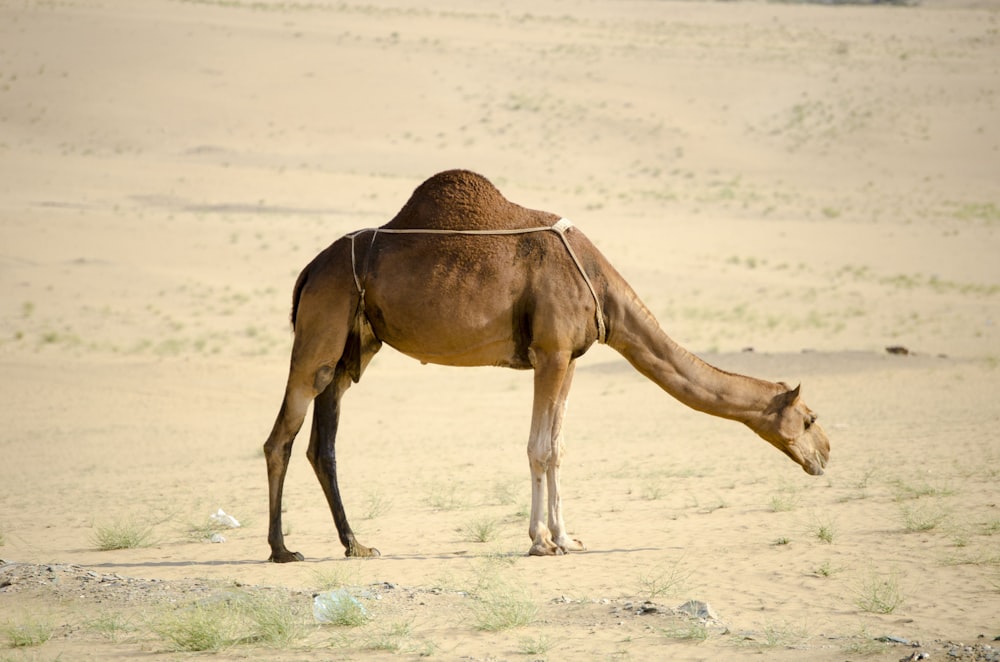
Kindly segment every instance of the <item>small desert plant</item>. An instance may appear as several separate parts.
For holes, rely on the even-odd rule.
[[[880,574],[872,570],[862,579],[856,591],[855,604],[864,611],[872,613],[885,614],[891,614],[904,603],[904,598],[897,574],[894,572],[887,575]]]
[[[228,605],[220,602],[205,604],[199,604],[177,609],[161,617],[153,628],[158,635],[169,642],[178,651],[196,652],[203,651],[218,651],[234,644],[237,638],[238,626],[235,618]]]
[[[773,623],[766,623],[762,629],[762,638],[756,641],[767,648],[787,647],[802,643],[810,637],[808,629],[805,625],[800,626],[796,626],[785,621],[779,624]]]
[[[377,633],[365,640],[364,648],[371,650],[376,650],[392,652],[398,652],[402,651],[404,641],[410,634],[412,630],[412,621],[401,621],[390,624],[387,629]]]
[[[277,646],[287,646],[305,634],[305,622],[300,609],[279,597],[263,594],[246,594],[180,608],[163,615],[153,624],[153,630],[164,639],[171,643],[175,650],[192,652],[207,651],[218,651],[240,643],[260,643]]]
[[[467,591],[474,600],[469,608],[475,629],[486,631],[500,631],[529,624],[534,621],[537,611],[537,607],[524,588],[512,584],[501,574],[505,564],[492,558],[479,560],[473,567],[475,585]]]
[[[317,588],[321,590],[330,590],[340,588],[353,583],[357,573],[357,567],[352,563],[343,561],[322,568],[314,569],[312,573]]]
[[[920,483],[909,483],[897,478],[897,480],[890,482],[893,487],[894,497],[895,501],[901,501],[926,497],[934,497],[953,496],[956,491],[947,485],[932,485],[926,482]]]
[[[92,539],[98,550],[105,551],[145,547],[152,544],[151,538],[152,528],[129,518],[116,521],[106,525],[96,526]]]
[[[31,616],[20,622],[8,622],[0,627],[0,632],[6,635],[11,647],[16,648],[39,646],[49,640],[53,633],[53,627],[50,622]]]
[[[366,508],[363,519],[374,519],[388,512],[392,506],[392,500],[383,496],[379,491],[373,491],[368,494],[366,500]]]
[[[832,520],[819,518],[817,522],[814,525],[815,536],[821,541],[828,544],[832,544],[835,536],[835,526]]]
[[[990,536],[1000,532],[1000,518],[995,518],[984,522],[981,526],[981,534],[983,535]],[[2,544],[2,531],[0,531],[0,544]]]
[[[238,613],[243,616],[249,633],[244,639],[255,642],[278,646],[286,646],[302,637],[305,633],[304,620],[300,611],[292,606],[287,600],[264,594],[249,595],[238,603]]]
[[[216,534],[227,533],[235,529],[224,525],[210,519],[207,519],[204,523],[192,524],[188,526],[187,531],[188,536],[193,540],[200,541],[211,541]]]
[[[826,577],[830,577],[834,574],[840,571],[840,569],[833,567],[829,561],[824,561],[814,572],[817,576]]]
[[[498,528],[497,521],[491,518],[480,518],[467,523],[461,530],[464,537],[467,541],[482,543],[488,542],[494,539],[498,532]]]
[[[841,503],[869,498],[868,490],[875,476],[876,468],[869,468],[856,480],[848,484],[853,490],[853,491],[840,497],[837,501]]]
[[[101,613],[97,618],[87,622],[87,627],[91,630],[98,633],[113,642],[118,642],[125,633],[135,632],[136,628],[129,616],[121,612],[109,611]]]
[[[904,530],[911,533],[916,532],[923,532],[933,530],[947,518],[947,513],[941,508],[937,506],[925,504],[920,504],[911,506],[900,504],[900,511]]]
[[[868,489],[874,477],[877,470],[873,467],[869,467],[858,480],[853,483],[853,487],[860,490]]]
[[[454,483],[438,483],[431,486],[427,489],[426,503],[436,510],[454,510],[463,507],[465,503],[460,486]]]
[[[692,620],[684,624],[661,629],[662,634],[666,637],[675,640],[701,642],[706,640],[709,634],[707,625],[704,622]]]
[[[513,566],[517,564],[518,559],[523,558],[523,550],[520,549],[506,550],[498,548],[489,551],[482,557],[491,564],[497,567],[504,566]]]
[[[799,505],[799,495],[797,489],[791,485],[784,485],[769,499],[769,505],[772,512],[785,512],[793,510]]]
[[[890,644],[885,641],[881,641],[873,637],[866,627],[862,626],[861,630],[857,636],[848,639],[847,642],[840,648],[846,653],[858,656],[872,656],[885,653],[891,648]]]
[[[656,568],[651,571],[639,575],[638,580],[639,593],[647,600],[651,600],[661,596],[667,596],[677,594],[686,589],[686,583],[692,572],[682,567],[679,560],[667,568]]]
[[[968,565],[985,566],[1000,565],[1000,555],[980,551],[958,556],[960,555],[950,556],[942,559],[942,563],[947,566]]]
[[[782,492],[772,496],[769,501],[769,506],[772,512],[785,512],[793,510],[798,506],[798,497],[794,493]]]
[[[665,495],[665,491],[661,484],[650,481],[643,485],[640,491],[640,497],[644,500],[648,500],[653,501],[662,499]]]
[[[555,641],[543,633],[534,638],[530,637],[524,637],[519,640],[519,652],[524,655],[531,655],[535,656],[540,655],[545,656],[555,645]]]
[[[474,621],[474,627],[479,630],[493,632],[501,631],[530,624],[535,620],[537,613],[537,606],[524,592],[504,586],[498,586],[480,595],[471,608]]]

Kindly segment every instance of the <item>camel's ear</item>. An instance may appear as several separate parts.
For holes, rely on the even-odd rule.
[[[777,384],[787,390],[774,398],[773,405],[779,411],[787,407],[792,406],[798,401],[801,385],[797,385],[794,389],[784,382],[778,381]]]
[[[780,386],[786,390],[785,396],[791,401],[799,397],[800,389],[801,385],[797,385],[794,389],[787,383],[783,381],[779,381],[775,383]]]
[[[802,387],[802,384],[800,384],[789,391],[785,395],[785,407],[793,407],[798,404],[799,398],[799,391]]]
[[[775,382],[787,390],[783,393],[780,393],[773,398],[765,413],[780,413],[786,408],[792,406],[798,401],[800,390],[800,385],[792,389],[787,383],[781,382]]]

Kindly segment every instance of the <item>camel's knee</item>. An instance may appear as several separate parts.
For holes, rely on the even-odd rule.
[[[550,451],[529,447],[528,452],[529,467],[530,467],[533,477],[540,477],[544,475],[551,465],[552,456]]]
[[[553,444],[533,444],[528,446],[528,458],[533,471],[537,470],[544,473],[554,468],[559,468],[563,459],[565,448],[560,440]]]
[[[290,455],[292,444],[304,420],[312,395],[302,389],[293,388],[290,384],[286,391],[285,396],[271,432],[264,445],[264,453],[268,463],[275,461],[286,461]]]
[[[274,428],[263,446],[263,452],[269,466],[276,462],[287,461],[290,456],[294,433],[290,434],[287,430],[287,426],[280,413],[279,417],[274,426]]]
[[[291,443],[279,444],[275,443],[271,438],[264,445],[264,454],[269,481],[282,481],[288,466],[290,458],[292,445]]]
[[[322,393],[330,384],[333,380],[335,375],[335,369],[330,366],[321,366],[316,372],[313,379],[313,388],[316,394]]]
[[[549,435],[541,434],[530,440],[527,449],[527,454],[530,462],[534,469],[534,463],[540,465],[542,471],[546,470],[550,465],[556,452],[553,440]]]

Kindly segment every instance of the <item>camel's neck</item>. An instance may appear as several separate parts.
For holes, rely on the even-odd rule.
[[[729,373],[713,367],[679,345],[666,334],[646,307],[623,281],[621,290],[609,298],[608,315],[610,320],[608,344],[621,354],[640,372],[687,406],[709,414],[742,422],[757,430],[772,398],[785,389],[778,384],[745,376]]]

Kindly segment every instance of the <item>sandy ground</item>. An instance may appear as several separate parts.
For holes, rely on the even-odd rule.
[[[423,10],[402,2],[5,1],[0,10],[0,559],[0,660],[177,658],[161,623],[199,601],[263,592],[279,594],[306,629],[292,643],[238,643],[219,658],[318,659],[424,656],[448,659],[901,659],[921,652],[989,659],[1000,631],[1000,487],[1000,13],[988,2],[928,2],[918,7],[827,6],[744,2],[442,2]],[[360,539],[384,552],[378,561],[346,560],[299,439],[285,488],[287,541],[308,559],[292,565],[268,564],[266,475],[260,448],[277,411],[288,362],[290,293],[297,271],[343,232],[388,221],[423,178],[452,166],[480,170],[515,202],[569,216],[607,254],[676,340],[725,369],[798,383],[830,433],[833,455],[826,476],[813,479],[739,425],[686,410],[603,346],[581,359],[570,403],[563,496],[570,527],[590,551],[559,558],[528,558],[526,443],[532,386],[529,372],[423,366],[386,348],[346,399],[339,448],[343,493]],[[366,605],[372,618],[362,626],[314,626],[309,611],[313,592],[342,586]],[[529,624],[489,632],[482,608],[510,601],[536,611]],[[96,535],[130,523],[149,534],[141,547],[98,552]],[[213,545],[210,515],[221,507],[244,524]],[[698,620],[671,611],[689,599],[710,603],[716,617]],[[43,644],[13,648],[17,634],[33,627],[52,636]],[[878,641],[886,634],[918,645]]]

